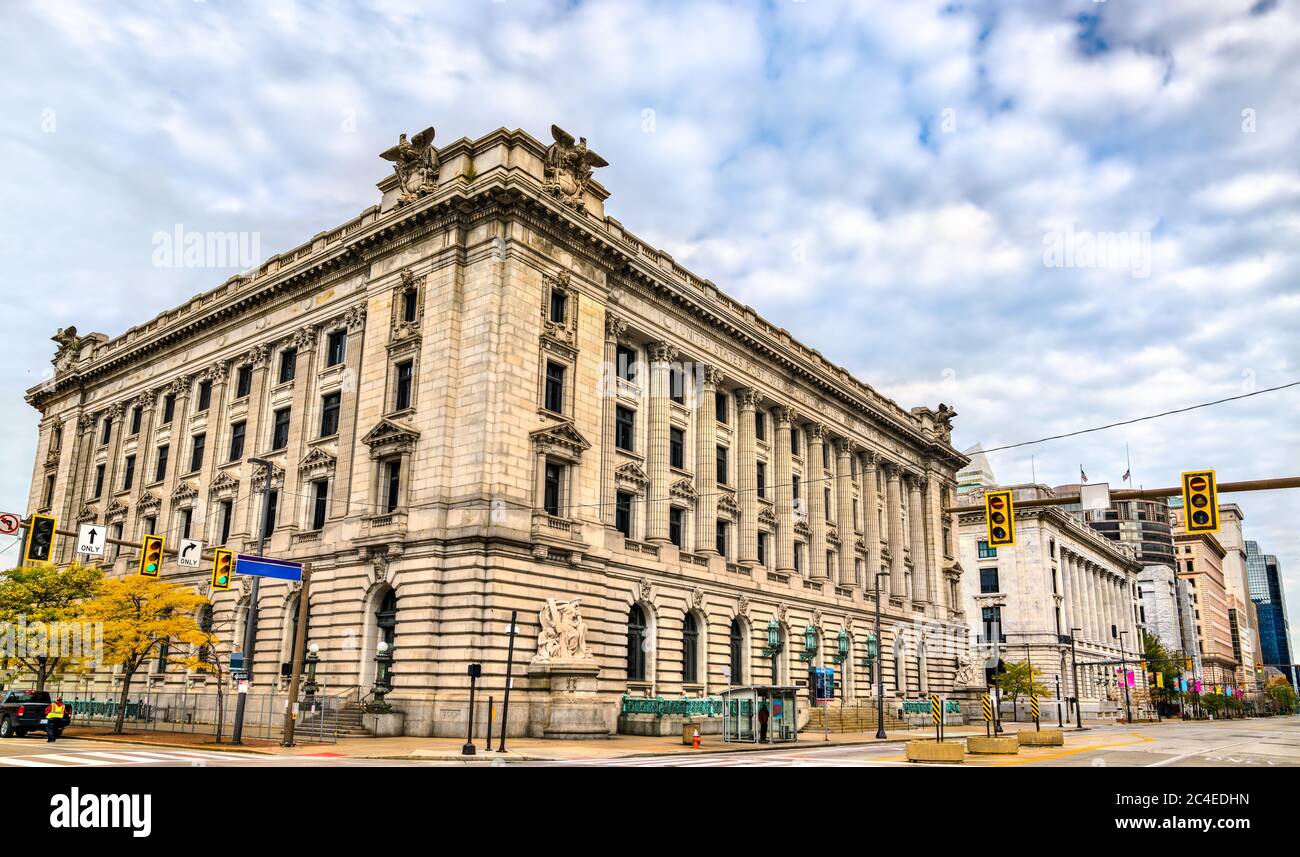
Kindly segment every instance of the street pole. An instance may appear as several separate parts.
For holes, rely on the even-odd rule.
[[[260,577],[254,575],[247,615],[243,646],[245,679],[238,694],[231,743],[237,745],[242,743],[242,731],[247,695],[247,687],[251,685],[253,654],[253,649],[255,644],[258,601],[260,589]],[[269,506],[273,473],[271,462],[264,459],[250,458],[249,464],[265,467],[265,477],[263,490],[262,519],[258,541],[258,556],[263,556],[270,523],[269,518]]]
[[[517,610],[512,610],[510,622],[508,650],[506,680],[503,705],[503,717],[498,752],[505,753],[506,737],[508,719],[510,692],[513,681],[512,674],[514,645],[516,633]]]
[[[467,742],[462,748],[462,755],[476,755],[476,748],[473,742],[474,720],[474,705],[476,681],[481,674],[481,664],[473,663],[468,666],[467,672],[470,682],[468,708]]]
[[[1081,710],[1081,695],[1078,676],[1078,671],[1077,654],[1075,646],[1075,632],[1083,630],[1078,628],[1070,628],[1070,643],[1074,691],[1074,700],[1076,720],[1076,725],[1078,729],[1082,729]]]
[[[875,572],[875,597],[874,614],[877,655],[875,667],[877,675],[877,716],[878,722],[876,734],[876,739],[886,739],[887,737],[884,726],[883,667],[884,648],[881,627],[880,598],[880,579],[883,573]]]
[[[1121,651],[1121,680],[1124,688],[1125,698],[1126,715],[1127,723],[1132,724],[1132,718],[1131,701],[1127,674],[1126,653],[1124,643],[1124,637],[1127,631],[1119,631],[1118,635]]]
[[[293,664],[283,727],[281,747],[294,747],[294,739],[298,691],[305,655],[308,619],[309,614],[310,566],[304,564],[302,572],[302,583],[298,603],[298,615],[293,654]]]
[[[993,666],[993,677],[994,729],[995,735],[1003,732],[1000,716],[1001,691],[1000,684],[1000,655],[999,644],[1001,637],[1000,621],[991,624],[991,650]]]
[[[1061,685],[1059,673],[1055,678],[1056,693],[1057,701],[1058,728],[1063,728],[1062,704],[1061,699]]]

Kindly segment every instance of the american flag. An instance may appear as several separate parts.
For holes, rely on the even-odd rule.
[[[1131,475],[1131,470],[1126,470],[1122,477],[1122,482],[1126,482],[1130,481]]]
[[[1080,467],[1080,479],[1081,483],[1088,483],[1088,478],[1085,471],[1083,469],[1081,464]]]

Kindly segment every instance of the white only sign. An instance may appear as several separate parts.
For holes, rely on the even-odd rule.
[[[81,554],[101,557],[105,556],[105,545],[106,527],[95,524],[82,524],[79,529],[77,551]]]
[[[203,548],[203,543],[199,541],[188,539],[182,539],[180,545],[178,556],[178,566],[192,569],[200,567]]]

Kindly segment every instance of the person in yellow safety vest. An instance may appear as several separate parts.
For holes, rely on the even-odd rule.
[[[47,736],[47,742],[54,742],[58,736],[61,727],[55,726],[55,720],[63,721],[66,717],[65,710],[65,706],[62,699],[58,698],[51,703],[45,710],[45,717]]]

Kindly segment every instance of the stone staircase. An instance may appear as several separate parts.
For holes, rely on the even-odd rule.
[[[350,701],[340,705],[324,715],[323,731],[325,741],[332,741],[338,739],[363,738],[373,737],[363,724],[363,710],[360,702]],[[322,731],[321,713],[319,709],[303,716],[298,729],[306,741]]]
[[[809,721],[802,731],[812,733],[829,731],[833,733],[854,732],[874,732],[877,727],[876,707],[872,706],[841,707],[833,704],[828,708],[813,708],[809,710]],[[908,723],[894,716],[887,708],[885,716],[885,729],[890,730],[908,729]]]

